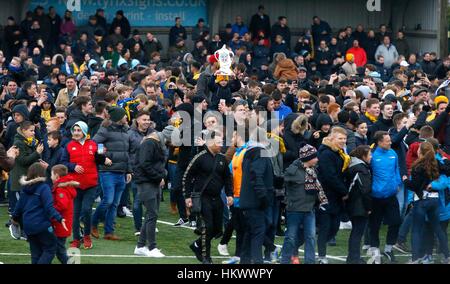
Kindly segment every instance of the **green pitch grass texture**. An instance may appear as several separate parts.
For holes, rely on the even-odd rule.
[[[197,237],[192,229],[181,227],[175,227],[162,223],[158,223],[157,243],[158,247],[166,257],[159,259],[133,256],[134,251],[138,237],[134,236],[134,229],[133,218],[127,217],[123,218],[116,218],[116,234],[122,239],[119,241],[107,241],[102,239],[103,235],[103,225],[99,226],[100,239],[93,239],[93,248],[89,250],[80,249],[81,254],[80,261],[81,264],[199,264],[189,247],[189,246]],[[7,264],[27,264],[31,263],[29,244],[25,241],[12,239],[7,228],[3,225],[8,221],[7,207],[3,205],[0,209],[0,262]],[[333,264],[345,264],[345,260],[347,253],[348,241],[350,230],[340,230],[337,236],[337,247],[328,247],[327,253],[330,257],[329,262]],[[161,204],[159,220],[164,222],[173,223],[177,222],[178,214],[173,216],[170,212],[169,192],[164,192],[164,200]],[[218,255],[217,246],[220,240],[213,240],[211,247],[212,258],[214,263],[219,264],[229,258]],[[406,263],[410,260],[410,255],[405,255],[395,252],[398,263]],[[384,241],[387,228],[383,227],[380,236],[382,244],[381,249],[384,249]],[[235,250],[235,238],[232,239],[228,247],[229,252],[233,254]],[[283,237],[276,237],[276,244],[281,246],[283,243]],[[69,242],[73,239],[69,238],[65,246],[69,247]],[[53,262],[55,264],[60,264],[56,257]],[[300,252],[301,262],[303,259],[303,252]],[[364,252],[361,256],[365,257]]]

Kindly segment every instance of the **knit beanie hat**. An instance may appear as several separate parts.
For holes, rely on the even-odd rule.
[[[88,130],[89,130],[88,126],[85,122],[81,121],[79,121],[75,123],[71,128],[71,132],[73,135],[73,130],[75,126],[78,126],[81,130],[86,138],[87,136],[88,138]]]
[[[170,125],[169,125],[165,127],[162,132],[162,136],[164,137],[166,143],[167,142],[171,142],[172,140],[172,134],[175,128],[174,126]]]
[[[346,61],[349,61],[347,62],[354,60],[354,55],[350,53],[349,52],[346,56]]]
[[[126,112],[123,108],[117,107],[112,107],[108,112],[112,121],[117,123],[118,122],[124,117],[126,116]]]
[[[304,146],[300,148],[299,155],[300,160],[305,163],[317,157],[317,150],[312,146],[308,144],[305,144]]]

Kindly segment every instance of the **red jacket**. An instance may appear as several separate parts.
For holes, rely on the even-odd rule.
[[[354,55],[354,61],[357,66],[358,67],[362,67],[366,65],[367,63],[367,55],[364,49],[360,47],[357,48],[353,47],[347,51],[347,55],[348,54],[350,53]]]
[[[60,213],[66,224],[68,230],[66,231],[60,223],[55,220],[52,220],[52,224],[55,231],[56,237],[61,238],[65,238],[70,237],[72,230],[73,216],[74,200],[77,194],[76,189],[79,185],[79,182],[73,181],[73,177],[67,175],[55,181],[52,189],[53,203],[56,210]]]
[[[412,165],[418,158],[418,148],[419,150],[421,143],[424,141],[418,141],[420,142],[415,142],[410,145],[406,156],[406,163],[408,175],[412,174],[411,173],[411,169]],[[450,155],[449,155],[442,151],[441,155],[442,154],[444,158],[449,159],[450,159]]]
[[[97,150],[97,144],[92,140],[86,140],[84,145],[76,141],[72,140],[73,141],[69,142],[66,148],[68,156],[66,165],[68,166],[70,174],[75,181],[79,182],[80,186],[79,187],[80,189],[85,190],[94,187],[98,185],[98,173],[97,166],[95,158]],[[83,174],[76,173],[74,169],[76,165],[82,166],[84,170]]]

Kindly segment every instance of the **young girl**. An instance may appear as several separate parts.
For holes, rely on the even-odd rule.
[[[17,131],[17,133],[14,138],[14,146],[16,146],[19,151],[19,155],[16,159],[16,163],[10,174],[11,190],[10,194],[11,194],[9,201],[11,210],[14,210],[15,206],[16,205],[21,187],[19,181],[22,176],[26,175],[28,169],[33,163],[38,162],[44,149],[43,144],[35,138],[35,127],[32,123],[28,121],[23,121]]]
[[[19,221],[23,221],[23,229],[27,235],[30,246],[32,264],[51,264],[56,252],[56,238],[51,223],[52,220],[56,220],[67,231],[65,221],[53,206],[53,200],[50,188],[46,182],[46,173],[44,168],[38,163],[34,163],[28,168],[27,175],[21,178],[20,182],[23,187],[20,196],[19,200],[12,216],[12,221],[16,226]]]
[[[92,249],[92,242],[90,237],[91,229],[91,222],[92,206],[95,200],[98,181],[98,175],[96,159],[98,155],[97,150],[97,145],[94,141],[89,139],[88,132],[88,127],[86,123],[79,121],[70,129],[72,134],[72,141],[67,144],[63,159],[64,163],[68,168],[74,180],[81,184],[77,188],[77,195],[74,202],[73,229],[73,240],[70,247],[79,248],[81,244],[80,227],[80,218],[84,225],[84,232],[83,243],[84,249]]]
[[[438,180],[440,176],[438,162],[435,157],[436,155],[432,144],[428,142],[424,142],[420,146],[418,153],[418,160],[413,164],[411,174],[411,181],[407,180],[407,186],[414,191],[416,200],[413,204],[413,208],[412,249],[412,263],[418,263],[424,255],[423,249],[424,245],[423,233],[425,229],[425,224],[427,219],[439,242],[440,251],[444,254],[444,263],[449,263],[449,257],[448,240],[440,225],[439,214],[440,210],[438,189],[433,187],[432,182]]]
[[[348,170],[349,192],[349,197],[346,203],[346,208],[352,224],[352,229],[348,243],[348,251],[347,264],[366,264],[361,258],[360,250],[361,244],[361,240],[367,225],[369,215],[371,211],[371,198],[372,178],[370,168],[370,164],[372,156],[370,147],[366,145],[364,146],[359,146],[351,152],[351,162]]]

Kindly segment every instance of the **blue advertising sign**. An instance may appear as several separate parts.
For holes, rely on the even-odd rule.
[[[117,10],[123,10],[125,15],[128,19],[132,27],[166,27],[173,26],[175,17],[181,17],[183,26],[195,26],[199,18],[208,19],[208,0],[30,0],[30,9],[33,10],[38,6],[43,6],[47,11],[50,6],[54,6],[58,14],[62,17],[67,9],[71,10],[75,21],[77,25],[86,25],[90,15],[94,15],[97,9],[102,8],[109,23],[111,22],[114,17]]]

